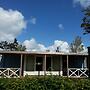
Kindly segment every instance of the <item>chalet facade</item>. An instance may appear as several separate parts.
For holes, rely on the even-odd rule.
[[[89,77],[89,63],[88,54],[72,53],[68,53],[52,52],[29,52],[13,51],[0,51],[0,77],[8,77],[6,78],[14,77],[18,77],[28,75],[57,75],[69,77],[74,77],[76,78],[85,77],[85,78]]]

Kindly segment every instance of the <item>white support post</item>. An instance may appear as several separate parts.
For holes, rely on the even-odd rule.
[[[24,57],[24,71],[26,71],[26,54]]]
[[[21,54],[20,66],[20,76],[22,76],[22,63],[23,55]]]
[[[63,72],[62,67],[63,67],[62,62],[62,56],[60,56],[60,76],[63,76]]]
[[[69,77],[69,73],[68,66],[68,54],[67,56],[67,77]]]
[[[34,57],[34,71],[36,71],[36,54]]]
[[[51,56],[51,71],[53,71],[53,56]]]
[[[87,57],[85,55],[84,62],[84,68],[87,68]]]
[[[46,75],[46,55],[44,55],[43,65],[44,75]]]

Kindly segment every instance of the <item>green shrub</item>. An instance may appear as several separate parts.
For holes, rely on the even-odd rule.
[[[58,76],[54,76],[50,75],[52,76],[29,76],[18,78],[8,78],[10,79],[6,78],[0,78],[0,90],[90,90],[90,79],[79,79],[71,78],[73,79],[67,78],[66,78]]]

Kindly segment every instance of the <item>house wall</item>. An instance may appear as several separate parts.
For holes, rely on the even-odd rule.
[[[60,56],[52,56],[52,70],[55,71],[59,71],[60,69]]]
[[[26,58],[26,71],[34,71],[35,62],[35,58],[34,55],[27,55]]]

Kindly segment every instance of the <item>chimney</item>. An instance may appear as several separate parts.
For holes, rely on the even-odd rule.
[[[57,47],[56,52],[59,52],[59,47]]]

